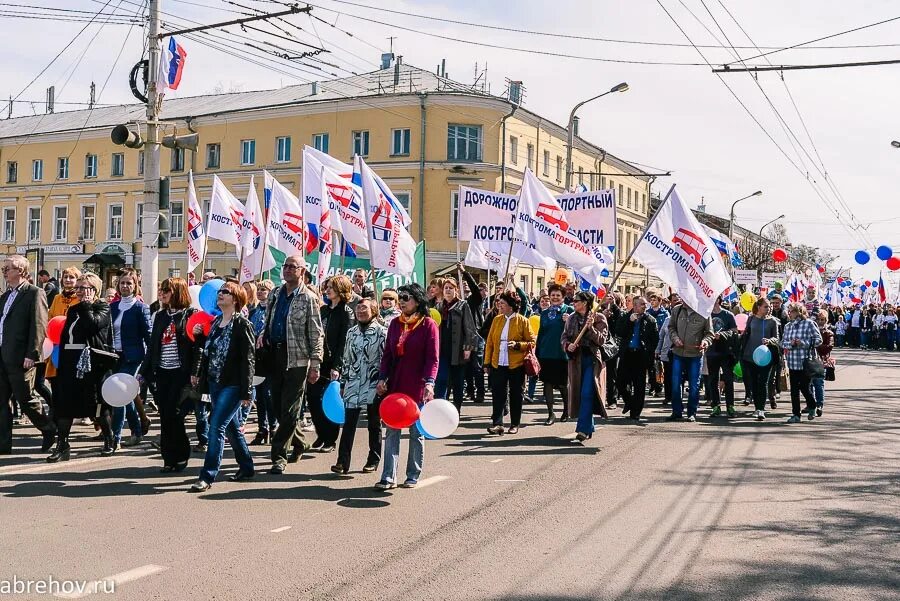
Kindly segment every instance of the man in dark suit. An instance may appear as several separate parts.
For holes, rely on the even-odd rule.
[[[49,450],[55,438],[56,428],[44,412],[41,400],[34,393],[35,364],[41,360],[42,345],[46,335],[48,320],[48,309],[45,292],[41,289],[28,283],[28,263],[26,257],[15,255],[4,259],[2,271],[8,289],[0,297],[0,454],[10,454],[12,450],[12,414],[10,400],[13,396],[33,425],[43,432],[43,451]]]

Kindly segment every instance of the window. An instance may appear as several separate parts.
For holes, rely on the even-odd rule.
[[[98,159],[97,155],[91,154],[87,154],[85,161],[85,178],[96,178],[98,171]]]
[[[108,210],[108,240],[123,240],[123,204],[110,204]]]
[[[557,183],[562,181],[563,167],[563,158],[557,154],[556,161],[556,179]]]
[[[606,187],[607,183],[606,176],[601,176],[600,179],[600,188],[603,189],[607,189]]]
[[[43,178],[43,161],[39,159],[33,161],[32,166],[32,181],[41,181]]]
[[[408,128],[401,129],[392,129],[392,138],[391,155],[396,156],[406,156],[410,155],[411,130]]]
[[[543,153],[543,164],[542,173],[544,177],[549,177],[550,171],[550,153],[547,149]]]
[[[144,172],[144,158],[145,154],[144,151],[139,151],[138,156],[138,174],[143,176]]]
[[[539,290],[543,290],[544,286],[544,278],[540,276],[536,276],[536,286]]]
[[[183,148],[175,148],[171,150],[171,156],[170,171],[174,172],[183,171],[184,169],[184,159],[185,157]]]
[[[624,232],[622,228],[618,228],[617,231],[616,257],[618,262],[622,262],[624,258],[623,252],[623,248],[626,243],[624,236]]]
[[[81,205],[81,221],[80,238],[84,241],[92,241],[95,237],[95,205]]]
[[[584,171],[583,167],[579,167],[578,170],[578,180],[580,186],[584,183]]]
[[[216,169],[220,168],[221,152],[221,145],[217,143],[215,144],[206,144],[206,169]]]
[[[451,125],[448,125],[448,160],[465,161],[478,161],[482,160],[482,130],[481,126],[473,125]]]
[[[253,165],[255,162],[255,140],[241,140],[241,165]]]
[[[289,163],[291,160],[291,138],[287,135],[282,137],[276,137],[276,163]]]
[[[408,191],[399,191],[401,192],[394,191],[394,195],[404,209],[409,213],[410,207],[410,203],[411,193]]]
[[[41,211],[40,207],[29,207],[28,234],[28,242],[40,242],[41,216]]]
[[[7,161],[7,183],[17,183],[17,161]]]
[[[58,160],[58,173],[57,178],[60,180],[67,180],[69,177],[69,161],[68,157],[60,157]]]
[[[328,153],[329,145],[329,133],[319,133],[313,135],[313,147],[317,150],[324,153]]]
[[[535,167],[534,162],[534,146],[531,144],[527,144],[527,167],[534,171]]]
[[[352,131],[352,154],[364,157],[368,156],[369,150],[369,131]]]
[[[181,200],[170,202],[170,220],[169,224],[170,232],[170,239],[178,240],[184,238],[184,202]]]
[[[627,190],[627,208],[630,209],[632,208],[632,191],[629,187]]]
[[[620,207],[623,202],[624,204],[624,194],[623,185],[619,183],[618,188],[619,201]]]
[[[647,212],[647,199],[646,194],[642,194],[641,211],[642,213],[646,214]]]
[[[142,237],[143,233],[143,227],[142,223],[143,221],[144,203],[136,203],[136,219],[135,236],[139,241]]]
[[[591,173],[589,177],[589,183],[591,190],[595,190],[597,189],[596,180],[597,176],[593,173]]]
[[[450,227],[450,238],[457,238],[458,227],[459,205],[459,195],[458,191],[451,192],[451,204]]]
[[[124,153],[113,153],[111,156],[111,176],[124,176]]]
[[[3,242],[11,243],[15,243],[15,232],[16,210],[15,208],[3,208],[3,225],[2,236]]]
[[[68,211],[66,206],[58,206],[54,208],[54,219],[53,240],[65,242],[67,239],[67,221]]]
[[[509,160],[512,165],[518,165],[518,138],[510,135],[509,143],[510,141],[509,152]]]

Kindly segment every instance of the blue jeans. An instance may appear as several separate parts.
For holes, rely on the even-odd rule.
[[[817,408],[822,408],[824,405],[824,378],[813,378],[810,385]]]
[[[580,402],[579,413],[576,426],[576,431],[585,434],[592,434],[595,430],[593,415],[593,407],[596,395],[596,389],[594,375],[594,366],[592,358],[583,354],[581,358],[581,375]]]
[[[449,396],[452,392],[452,400],[458,412],[461,412],[462,402],[463,402],[465,381],[465,364],[461,365],[453,366],[449,358],[440,358],[438,372],[435,382],[435,398],[451,400]]]
[[[194,405],[194,412],[196,420],[195,428],[195,432],[198,440],[198,444],[203,445],[208,445],[208,433],[210,428],[209,419],[209,404],[201,400],[197,400]]]
[[[397,470],[399,458],[401,430],[387,427],[384,442],[384,451],[383,455],[384,463],[381,480],[392,483],[397,483]],[[406,481],[418,482],[423,467],[424,455],[424,437],[414,423],[409,429],[410,442],[406,470]]]
[[[687,413],[688,416],[696,415],[699,404],[699,393],[701,362],[701,357],[683,357],[673,353],[672,364],[672,404],[673,416],[683,417],[683,401],[682,397],[683,373],[686,369],[689,386],[689,393]]]
[[[214,481],[221,465],[224,448],[224,441],[227,436],[241,470],[248,473],[254,473],[254,465],[246,441],[238,428],[238,418],[241,406],[238,386],[232,386],[222,387],[211,381],[209,385],[212,408],[209,427],[210,437],[203,467],[200,473],[200,479],[211,484]]]
[[[143,433],[142,426],[133,400],[126,407],[114,407],[112,410],[112,431],[114,439],[116,443],[120,442],[122,432],[126,419],[128,423],[132,436],[142,437]],[[133,376],[140,366],[141,361],[126,361],[121,359],[115,373],[126,373]]]

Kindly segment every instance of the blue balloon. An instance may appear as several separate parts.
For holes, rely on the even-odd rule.
[[[893,256],[893,252],[891,248],[885,245],[881,245],[876,250],[876,254],[878,258],[883,261],[887,261],[889,259]]]
[[[603,269],[601,272],[601,276],[604,277],[608,277],[610,274],[608,270],[607,269]]]
[[[420,420],[416,420],[416,426],[419,431],[426,439],[431,440],[436,440],[436,438],[428,433],[425,429]]]
[[[858,264],[863,265],[867,264],[870,260],[870,256],[869,253],[863,250],[855,252],[855,260]]]
[[[761,367],[767,366],[772,361],[772,354],[769,348],[765,345],[760,345],[754,350],[752,355],[754,363]]]
[[[214,316],[220,315],[221,311],[217,305],[217,296],[218,290],[225,284],[224,280],[213,279],[206,282],[201,288],[199,295],[199,300],[202,310]]]
[[[864,285],[860,285],[860,290],[861,292],[865,292],[867,290],[867,286],[863,284]]]
[[[879,285],[877,281],[872,281],[872,286],[873,288],[877,288]]]
[[[59,365],[59,361],[60,347],[59,345],[54,345],[51,355],[51,360],[54,366],[58,369]]]
[[[326,417],[335,424],[342,425],[345,421],[345,408],[343,400],[340,394],[340,383],[336,380],[330,382],[323,393],[322,402],[323,411]]]

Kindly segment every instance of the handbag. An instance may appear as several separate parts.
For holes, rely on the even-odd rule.
[[[825,381],[835,381],[836,379],[835,361],[833,358],[829,358],[829,360],[825,364]]]
[[[814,352],[804,359],[803,365],[804,375],[810,379],[824,378],[826,374],[825,364],[820,360],[817,354]]]
[[[604,363],[607,363],[618,355],[619,351],[619,341],[614,335],[610,335],[608,340],[600,346],[600,351],[601,357]]]
[[[536,356],[533,349],[530,349],[523,358],[526,376],[535,377],[539,375],[541,368],[539,361]]]
[[[665,373],[663,363],[661,360],[656,360],[655,365],[655,379],[656,383],[661,385],[665,383]]]
[[[788,377],[786,372],[782,371],[779,377],[779,389],[782,391],[789,391]]]

